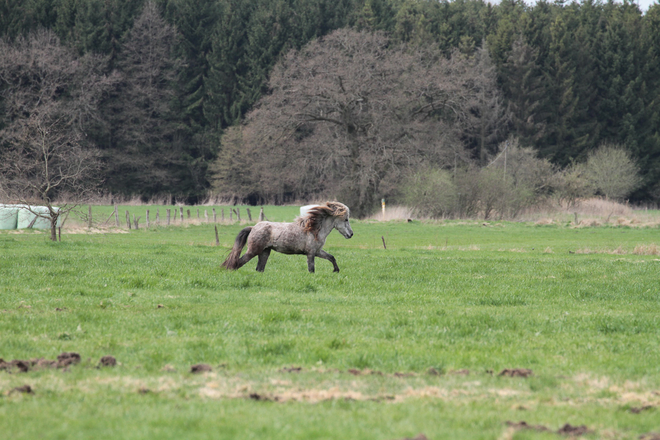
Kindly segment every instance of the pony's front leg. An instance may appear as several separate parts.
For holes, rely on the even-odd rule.
[[[314,273],[315,271],[315,262],[314,264],[315,255],[313,254],[308,254],[307,256],[308,270],[310,273]]]
[[[325,259],[329,261],[333,264],[334,269],[333,272],[339,272],[339,268],[337,264],[336,260],[334,256],[321,249],[317,252],[316,256]]]

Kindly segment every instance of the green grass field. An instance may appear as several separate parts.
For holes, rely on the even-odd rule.
[[[0,431],[5,439],[227,438],[328,439],[402,439],[423,433],[430,439],[553,439],[565,423],[590,429],[584,438],[633,439],[660,430],[660,269],[659,228],[539,226],[529,223],[495,222],[352,222],[355,236],[349,241],[333,231],[324,247],[337,258],[341,273],[335,275],[329,262],[317,259],[316,274],[307,273],[305,257],[272,253],[264,274],[255,273],[256,259],[236,273],[219,268],[242,224],[218,225],[220,247],[212,224],[143,228],[129,232],[66,233],[54,244],[46,232],[0,232],[0,359],[56,359],[61,352],[79,352],[82,362],[65,368],[35,368],[27,373],[0,370]],[[270,221],[292,220],[298,209],[294,207],[265,207]],[[504,369],[532,369],[530,377],[499,376]],[[509,427],[507,421],[543,425],[548,431]],[[119,365],[98,368],[101,356],[114,355]],[[209,364],[213,371],[192,375],[192,364]],[[113,207],[95,208],[95,216],[108,218]],[[146,207],[119,208],[121,221],[125,209],[142,216]],[[32,394],[13,390],[29,384]]]

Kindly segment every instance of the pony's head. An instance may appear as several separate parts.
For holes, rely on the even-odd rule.
[[[338,202],[327,202],[309,210],[307,216],[303,219],[305,232],[312,232],[316,236],[322,225],[326,219],[331,218],[333,222],[333,228],[336,229],[347,239],[353,237],[353,232],[349,222],[350,210],[346,205]]]
[[[334,228],[338,230],[345,238],[349,239],[353,236],[353,232],[349,220],[350,212],[349,208],[345,205],[341,203],[337,202],[327,202],[325,205],[332,210],[332,215],[334,219]]]

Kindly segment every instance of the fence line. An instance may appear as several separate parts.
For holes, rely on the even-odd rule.
[[[211,207],[211,216],[206,208],[201,216],[200,208],[196,208],[196,216],[192,215],[191,210],[186,207],[187,219],[184,219],[184,207],[165,208],[165,222],[161,225],[159,208],[156,209],[155,222],[150,208],[145,209],[144,216],[137,215],[135,209],[125,210],[125,226],[121,225],[119,218],[119,205],[112,205],[113,211],[107,216],[94,210],[92,206],[88,205],[80,210],[80,226],[89,230],[93,227],[107,227],[111,226],[131,230],[140,228],[140,220],[145,219],[144,228],[149,229],[155,227],[177,225],[177,210],[179,219],[178,226],[202,224],[230,225],[235,224],[248,224],[266,220],[262,206],[257,221],[253,221],[252,211],[246,207],[248,221],[241,219],[240,207],[229,207],[229,219],[225,215],[225,208],[221,207],[219,217],[215,207]],[[20,206],[0,204],[1,211],[0,216],[0,229],[11,229],[24,228],[27,226],[20,226],[16,219],[21,208]],[[38,227],[34,222],[40,218],[35,216],[27,227]],[[58,221],[58,226],[62,228],[64,221]],[[42,224],[41,228],[46,228]],[[174,215],[171,214],[174,209]]]
[[[266,219],[263,208],[261,206],[257,222],[253,221],[251,209],[247,208],[248,221],[242,220],[239,207],[229,207],[229,218],[226,220],[224,208],[220,208],[220,214],[219,218],[215,207],[211,208],[211,216],[206,208],[202,218],[200,209],[196,208],[196,217],[192,214],[191,209],[185,208],[186,214],[184,218],[184,207],[181,207],[165,208],[165,221],[163,226],[168,226],[177,225],[177,216],[179,220],[178,226],[204,224],[214,223],[213,224],[227,225],[249,223],[255,223]],[[115,227],[121,227],[118,213],[119,209],[118,205],[114,205],[113,211],[105,221],[97,219],[94,223],[100,226],[109,226],[113,218]],[[140,221],[143,217],[125,210],[126,225],[124,229],[139,229],[140,225]],[[156,209],[155,222],[152,222],[151,209],[145,209],[145,227],[148,229],[161,226],[159,208]],[[91,229],[93,214],[91,205],[89,205],[86,221],[88,229]],[[173,209],[174,215],[171,214]]]

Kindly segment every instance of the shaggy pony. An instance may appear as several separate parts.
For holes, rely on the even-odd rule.
[[[333,264],[334,272],[339,272],[339,268],[334,257],[322,249],[328,235],[333,229],[337,229],[345,238],[349,239],[354,235],[349,222],[350,211],[348,207],[338,202],[327,202],[309,210],[305,216],[297,218],[293,223],[259,222],[253,227],[247,227],[240,231],[237,236],[233,247],[222,266],[230,270],[235,270],[243,266],[254,257],[258,255],[258,262],[256,270],[260,272],[264,271],[271,250],[286,254],[300,254],[307,255],[308,267],[309,272],[315,272],[314,261],[315,257],[326,259]],[[247,252],[241,257],[241,252],[247,243]]]

